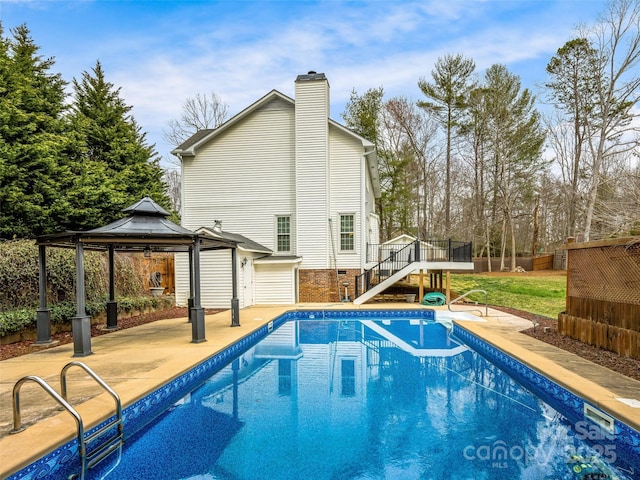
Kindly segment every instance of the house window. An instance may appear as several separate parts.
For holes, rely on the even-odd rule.
[[[354,214],[346,214],[344,215],[340,215],[340,251],[354,251]]]
[[[279,395],[286,396],[290,396],[292,391],[292,361],[285,359],[278,359],[278,391]]]
[[[349,359],[343,359],[341,363],[341,375],[342,385],[341,394],[344,396],[355,396],[355,360]]]
[[[277,232],[277,252],[291,252],[291,220],[289,216],[278,216],[276,218],[277,226],[276,224]]]

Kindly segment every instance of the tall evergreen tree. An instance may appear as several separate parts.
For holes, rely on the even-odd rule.
[[[594,119],[595,110],[599,63],[598,53],[585,38],[578,38],[569,41],[557,51],[557,55],[552,58],[546,68],[551,80],[546,85],[549,90],[549,94],[555,106],[566,114],[568,120],[572,125],[571,151],[569,158],[558,158],[567,187],[567,200],[568,222],[566,236],[574,236],[578,217],[578,205],[580,181],[581,177],[585,177],[585,168],[583,164],[583,158]]]
[[[121,209],[147,195],[166,208],[170,208],[170,202],[166,194],[166,186],[162,180],[163,172],[159,164],[159,158],[153,146],[147,145],[146,136],[131,114],[131,109],[120,96],[120,90],[106,80],[99,60],[91,73],[83,72],[81,79],[73,81],[74,99],[70,121],[78,138],[69,166],[74,173],[69,189],[69,197],[76,210],[70,221],[72,229],[82,229],[93,228],[121,217]]]
[[[39,47],[35,45],[26,26],[22,25],[11,30],[13,39],[6,39],[0,23],[0,238],[28,238],[58,230],[69,210],[69,206],[60,188],[59,179],[65,176],[65,169],[58,162],[69,143],[63,114],[65,110],[64,95],[65,84],[60,75],[49,72],[54,64],[53,58],[43,59],[38,53]]]
[[[377,145],[379,144],[380,128],[380,114],[382,109],[384,92],[382,87],[369,89],[360,97],[355,90],[352,91],[349,100],[345,106],[345,110],[342,115],[347,127]]]
[[[451,205],[451,158],[453,129],[457,126],[460,115],[466,105],[469,92],[472,86],[470,79],[475,69],[475,63],[472,59],[466,58],[460,54],[444,56],[438,59],[432,73],[433,83],[428,82],[424,79],[419,80],[418,85],[422,92],[430,101],[419,101],[418,105],[435,115],[444,127],[447,139],[445,169],[445,236],[449,238],[451,227],[450,215]]]
[[[540,116],[534,106],[535,98],[528,89],[521,90],[520,77],[509,72],[504,65],[493,65],[485,72],[485,83],[483,91],[485,97],[487,133],[489,137],[488,149],[493,161],[494,206],[502,211],[502,253],[501,268],[504,268],[504,261],[508,227],[511,240],[511,260],[510,271],[515,269],[516,242],[515,221],[514,216],[526,195],[531,192],[536,174],[543,173],[545,164],[541,156],[545,135],[540,122]]]

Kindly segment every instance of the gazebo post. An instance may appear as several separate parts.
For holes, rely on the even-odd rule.
[[[187,300],[188,302],[188,323],[193,323],[193,313],[192,315],[194,304],[194,280],[195,276],[194,269],[194,263],[193,246],[190,246],[188,251],[189,273],[189,296]]]
[[[39,307],[36,314],[37,330],[37,340],[35,343],[38,345],[46,345],[52,343],[51,336],[50,312],[47,306],[47,291],[46,268],[46,245],[39,245]]]
[[[114,330],[118,327],[117,323],[118,323],[117,303],[115,300],[115,285],[114,262],[114,245],[109,245],[108,253],[109,257],[108,259],[109,267],[109,299],[106,305],[106,310],[107,318],[106,329],[110,330]]]
[[[239,311],[239,300],[237,296],[237,248],[233,247],[231,252],[232,270],[232,289],[231,312],[231,326],[234,327],[240,326]]]
[[[201,307],[200,288],[200,240],[197,235],[194,237],[193,260],[193,282],[194,286],[193,295],[193,308],[191,309],[192,323],[192,343],[200,343],[206,341],[205,334],[204,309]]]
[[[85,291],[84,258],[84,250],[82,242],[78,240],[76,244],[76,293],[77,309],[76,316],[72,318],[72,327],[74,347],[74,357],[80,357],[92,354],[91,347],[91,330],[90,317],[86,315],[85,302],[86,293]]]

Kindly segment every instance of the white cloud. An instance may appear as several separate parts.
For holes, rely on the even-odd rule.
[[[437,58],[449,53],[461,53],[474,59],[479,72],[495,63],[503,63],[523,78],[523,86],[544,77],[544,68],[548,59],[571,35],[573,24],[581,20],[594,20],[588,14],[599,2],[540,1],[526,2],[429,0],[412,2],[212,2],[179,2],[153,3],[63,2],[59,18],[42,18],[42,25],[36,23],[38,32],[51,31],[47,43],[66,39],[63,51],[55,51],[55,45],[47,44],[46,52],[53,52],[67,80],[93,67],[97,59],[101,60],[108,80],[120,88],[126,102],[133,106],[135,118],[162,155],[170,149],[161,142],[162,131],[168,121],[179,116],[184,101],[198,93],[216,92],[229,106],[235,114],[274,88],[292,97],[295,77],[310,70],[327,73],[331,87],[332,116],[338,120],[353,87],[360,93],[382,85],[388,95],[402,95],[416,99],[420,94],[416,84],[421,77],[428,78]],[[39,4],[50,17],[57,11],[54,3]],[[129,8],[139,16],[127,18]],[[112,13],[107,7],[118,8],[121,12]]]

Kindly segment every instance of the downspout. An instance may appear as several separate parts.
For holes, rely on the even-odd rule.
[[[337,258],[335,250],[334,238],[333,233],[333,226],[331,217],[328,218],[330,233],[330,240],[333,258],[336,277],[336,282],[338,299],[340,300],[341,291],[340,288],[339,276],[337,264]]]
[[[360,224],[361,238],[360,242],[361,244],[360,267],[361,272],[364,271],[367,259],[369,235],[368,236],[367,224],[369,217],[366,211],[366,187],[368,167],[367,156],[376,152],[375,148],[364,152],[362,156],[362,172],[360,190],[361,188],[361,213]],[[375,193],[373,190],[373,179],[371,182],[373,200],[372,211],[375,212]]]
[[[360,213],[361,211],[360,220],[360,263],[360,272],[363,271],[366,263],[368,236],[366,229],[368,219],[368,215],[366,213],[366,195],[367,163],[366,155],[369,153],[365,152],[362,156],[362,162],[361,166],[363,174],[361,175],[360,186]]]

